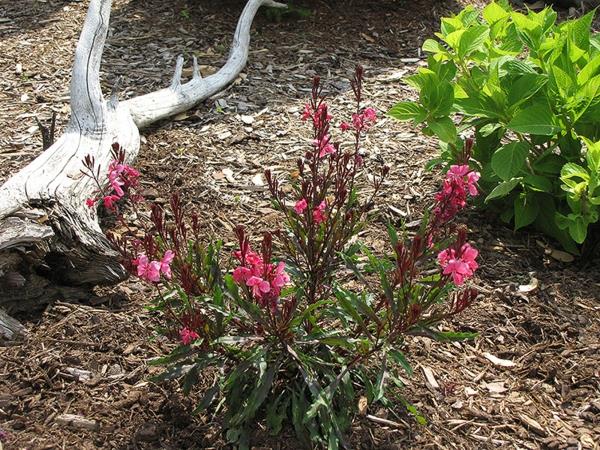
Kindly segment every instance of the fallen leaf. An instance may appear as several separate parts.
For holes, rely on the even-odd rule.
[[[546,436],[547,434],[546,430],[542,427],[540,423],[524,414],[519,414],[519,417],[524,424],[525,425],[533,431],[538,434],[542,436]]]
[[[465,394],[468,396],[473,396],[477,394],[477,391],[469,387],[465,387]]]
[[[538,288],[539,284],[539,281],[534,277],[532,277],[529,284],[525,285],[520,285],[518,289],[520,291],[518,292],[526,293],[531,292]]]
[[[561,262],[569,263],[574,261],[574,256],[567,252],[562,251],[560,250],[552,249],[550,255],[553,258]]]
[[[263,186],[265,185],[262,174],[261,173],[257,173],[252,179],[252,183],[256,186]]]
[[[226,168],[222,170],[222,172],[229,183],[235,184],[236,182],[235,178],[233,176],[233,172],[231,169],[227,168]]]
[[[218,139],[220,140],[224,140],[232,136],[232,134],[231,132],[227,130],[217,136]]]
[[[495,365],[505,367],[512,367],[516,365],[517,364],[512,361],[503,359],[501,359],[487,352],[486,351],[483,355],[483,356]]]
[[[432,369],[428,367],[422,366],[422,370],[426,378],[428,383],[435,389],[439,389],[440,387],[436,380]]]
[[[253,117],[249,115],[241,115],[241,120],[244,124],[249,125],[251,125],[254,121],[254,117]]]
[[[504,385],[506,384],[503,382],[494,382],[490,383],[485,383],[484,386],[491,393],[502,393],[507,391],[507,389]]]
[[[368,401],[366,397],[365,396],[361,396],[359,399],[358,404],[358,410],[360,415],[366,415],[368,405]]]

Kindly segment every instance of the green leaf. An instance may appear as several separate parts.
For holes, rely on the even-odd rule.
[[[493,155],[491,161],[492,168],[495,174],[505,181],[509,180],[519,174],[526,162],[529,151],[529,145],[524,142],[513,142],[500,147]]]
[[[457,132],[456,127],[452,121],[449,117],[443,117],[441,118],[435,119],[428,122],[428,126],[436,135],[442,142],[453,143],[457,140]]]
[[[485,200],[486,204],[489,200],[501,198],[507,195],[519,184],[522,179],[520,178],[515,178],[498,184],[486,198]]]
[[[211,388],[209,388],[206,392],[201,401],[196,407],[193,412],[195,414],[199,413],[208,408],[213,401],[215,397],[220,391],[220,387],[217,381]]]
[[[482,47],[483,43],[489,38],[489,28],[484,25],[476,25],[466,30],[461,36],[458,48],[458,56],[462,59],[466,58],[478,49]]]
[[[553,191],[553,187],[552,182],[549,178],[541,175],[528,174],[524,179],[524,184],[528,186],[531,190],[550,193]]]
[[[423,44],[422,48],[424,52],[435,53],[447,53],[444,47],[440,45],[441,44],[437,41],[433,39],[427,39]]]
[[[491,25],[492,24],[509,16],[510,14],[499,5],[493,1],[483,9],[482,14],[483,17],[486,22]]]
[[[598,54],[588,62],[578,74],[577,77],[577,85],[582,86],[600,72],[600,54]]]
[[[406,371],[408,375],[413,376],[413,370],[408,361],[403,353],[395,349],[389,349],[387,354],[392,360],[394,362],[398,364]]]
[[[533,223],[539,214],[539,204],[533,197],[522,194],[516,197],[514,202],[515,218],[515,231]]]
[[[422,106],[415,102],[405,101],[404,102],[400,102],[393,106],[387,113],[389,116],[402,121],[413,120],[417,123],[421,122],[426,118],[427,112]]]
[[[573,178],[580,178],[586,181],[590,181],[590,176],[587,170],[581,166],[577,164],[573,163],[567,163],[562,167],[560,176],[562,181],[564,181]]]
[[[506,127],[513,131],[522,133],[538,135],[553,135],[560,131],[560,127],[555,124],[556,120],[548,104],[544,103],[538,103],[524,109],[517,111],[513,118]]]
[[[508,105],[515,106],[527,100],[542,88],[546,84],[548,80],[547,76],[535,73],[526,73],[521,75],[518,79],[510,84],[508,92]]]
[[[588,223],[583,216],[578,215],[569,225],[568,231],[573,240],[579,244],[581,244],[585,241],[587,234]]]

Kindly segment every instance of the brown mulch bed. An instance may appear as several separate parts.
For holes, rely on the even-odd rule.
[[[375,407],[369,413],[396,423],[393,427],[356,417],[351,439],[354,448],[474,449],[485,448],[597,448],[600,441],[600,261],[561,262],[552,257],[553,244],[540,235],[513,232],[501,226],[487,224],[477,213],[468,215],[472,238],[481,251],[481,268],[476,282],[484,294],[478,303],[444,327],[480,333],[475,341],[443,344],[414,336],[405,351],[416,370],[402,393],[426,418],[429,424],[421,427],[400,405],[388,413]],[[276,227],[277,216],[270,210],[262,170],[289,171],[308,140],[299,116],[314,74],[326,79],[332,106],[340,119],[352,110],[348,79],[356,62],[367,68],[366,97],[382,113],[396,101],[416,95],[399,80],[420,65],[418,46],[437,29],[440,16],[461,6],[448,0],[328,2],[314,0],[306,5],[315,12],[311,17],[276,22],[260,14],[254,26],[248,67],[232,86],[191,111],[144,132],[138,165],[143,173],[145,196],[161,202],[175,189],[202,214],[207,230],[231,240],[232,227],[242,222],[256,231]],[[70,303],[68,297],[37,314],[21,318],[31,331],[26,341],[0,349],[0,429],[8,433],[5,449],[171,448],[226,448],[218,417],[190,414],[203,388],[184,398],[175,383],[153,384],[148,378],[159,370],[146,363],[166,351],[166,343],[151,339],[154,322],[144,307],[150,294],[142,284],[133,279],[113,289],[100,290],[91,304]],[[68,81],[74,47],[88,2],[19,0],[0,4],[0,183],[42,151],[35,116],[46,123],[54,110],[60,131],[68,119]],[[168,85],[177,54],[197,55],[205,75],[224,63],[242,1],[114,0],[111,32],[102,65],[106,93],[120,75],[123,79],[123,98]],[[365,144],[369,164],[389,163],[392,172],[378,202],[376,219],[363,238],[380,251],[388,245],[381,238],[385,223],[418,220],[440,177],[423,169],[425,162],[436,154],[436,145],[410,126],[382,117]],[[299,448],[290,432],[274,439],[258,428],[253,443],[258,448]],[[63,414],[78,414],[91,421],[82,429],[56,420]]]

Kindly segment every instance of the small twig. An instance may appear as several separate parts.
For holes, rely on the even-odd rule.
[[[400,428],[402,427],[402,424],[386,419],[371,415],[367,414],[365,417],[370,420],[377,423],[384,425]]]

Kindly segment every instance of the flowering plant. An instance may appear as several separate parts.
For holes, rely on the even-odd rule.
[[[388,171],[384,166],[373,181],[371,194],[365,198],[361,176],[366,170],[361,153],[361,139],[377,119],[373,108],[361,109],[363,71],[358,67],[352,85],[358,107],[349,121],[340,124],[342,135],[352,134],[352,145],[348,151],[330,135],[332,119],[318,79],[314,81],[311,100],[304,110],[303,119],[312,123],[313,145],[297,163],[298,173],[288,181],[267,171],[266,175],[274,206],[283,218],[284,229],[263,234],[259,252],[244,227],[236,227],[237,249],[228,257],[222,254],[222,243],[203,244],[198,216],[186,212],[178,195],[172,197],[168,215],[159,205],[151,205],[150,221],[141,230],[110,236],[132,274],[149,283],[157,293],[152,309],[160,313],[160,333],[177,344],[171,353],[153,362],[167,368],[157,379],[180,379],[185,393],[190,391],[208,367],[218,374],[205,393],[196,411],[212,407],[223,415],[227,440],[241,448],[249,448],[253,426],[259,420],[275,435],[286,425],[293,427],[302,444],[332,448],[349,447],[346,435],[355,414],[358,396],[367,398],[368,409],[378,402],[388,407],[392,405],[385,388],[389,380],[399,387],[398,369],[412,371],[402,351],[410,334],[424,334],[436,339],[461,339],[471,334],[441,332],[434,326],[445,318],[458,313],[472,303],[478,292],[466,284],[477,268],[477,252],[466,240],[466,228],[453,224],[456,215],[477,192],[478,174],[462,163],[450,169],[430,211],[415,234],[399,236],[391,225],[388,230],[394,255],[377,257],[356,239]],[[415,409],[400,396],[399,400],[421,419]],[[465,162],[471,147],[465,146]],[[282,187],[289,181],[291,190]]]

